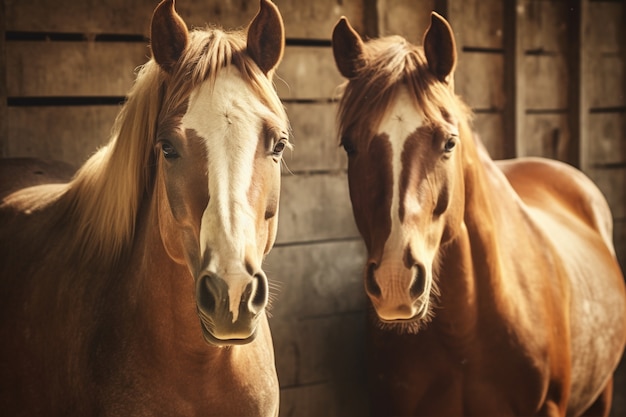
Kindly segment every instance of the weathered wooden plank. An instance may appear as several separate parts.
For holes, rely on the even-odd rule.
[[[13,97],[44,96],[123,96],[128,92],[135,78],[135,69],[146,62],[150,54],[147,44],[143,43],[99,42],[58,42],[19,41],[15,42],[7,42],[7,68],[8,94]]]
[[[589,107],[587,90],[592,74],[590,70],[590,63],[595,45],[591,41],[589,34],[590,26],[591,22],[590,15],[591,2],[584,0],[578,2],[576,15],[573,23],[577,23],[575,37],[573,41],[577,43],[578,47],[573,55],[572,65],[574,73],[573,81],[577,90],[577,96],[572,97],[573,101],[572,106],[574,110],[571,114],[574,125],[572,131],[574,140],[578,135],[579,150],[579,167],[585,172],[591,167],[588,158],[590,144],[589,137],[591,133],[588,128]]]
[[[126,94],[135,77],[135,69],[146,62],[150,55],[148,44],[140,42],[125,43],[119,42],[65,42],[13,41],[7,43],[7,76],[10,96],[118,96]],[[287,47],[284,59],[277,72],[275,83],[278,91],[282,98],[293,99],[329,99],[337,96],[337,88],[344,80],[336,69],[331,49],[327,47]]]
[[[362,282],[362,270],[365,260],[363,245],[360,240],[352,240],[303,245],[276,246],[270,253],[263,264],[271,284],[272,302],[270,323],[274,341],[277,370],[282,389],[281,394],[281,415],[308,416],[352,416],[363,415],[366,404],[362,401],[364,396],[363,355],[365,295]],[[291,201],[293,205],[301,206],[301,201]]]
[[[529,51],[558,53],[562,53],[567,49],[568,35],[567,18],[569,11],[569,2],[561,0],[522,0],[518,12],[522,14],[522,26],[521,30],[522,42],[522,47],[524,51]]]
[[[531,109],[540,109],[544,110],[549,109],[565,109],[568,105],[568,71],[566,59],[564,55],[526,55],[523,59],[522,68],[523,72],[518,75],[525,78],[525,90],[520,93],[524,94],[524,106],[526,110]]]
[[[593,46],[593,52],[599,54],[621,52],[625,36],[624,22],[623,18],[626,5],[624,1],[589,1],[587,23],[585,30],[585,36],[588,40],[589,44]]]
[[[334,239],[341,239],[359,237],[358,232],[354,223],[345,172],[322,175],[283,175],[282,182],[279,223],[277,242],[283,244],[287,243]]]
[[[618,107],[626,105],[626,99],[623,92],[626,91],[626,73],[624,53],[611,53],[598,55],[594,53],[594,58],[589,61],[590,78],[587,85],[587,95],[589,107],[594,108]]]
[[[105,34],[140,34],[149,37],[152,12],[159,2],[158,0],[138,0],[130,2],[123,0],[109,0],[105,2],[92,0],[79,1],[71,0],[22,0],[18,1],[8,1],[7,16],[9,23],[8,30],[32,32]],[[176,9],[190,27],[204,27],[208,22],[229,29],[234,29],[247,25],[258,10],[258,1],[250,0],[229,1],[207,0],[199,2],[184,0],[176,1]]]
[[[465,47],[478,48],[498,49],[503,48],[503,2],[499,0],[449,0],[449,19],[454,31],[458,48],[461,49]]]
[[[473,124],[475,131],[489,152],[492,159],[500,159],[504,158],[504,138],[503,118],[502,113],[479,113],[474,116]]]
[[[398,35],[403,36],[409,41],[415,44],[421,45],[424,34],[430,23],[430,15],[435,7],[435,0],[414,1],[398,0],[378,0],[377,5],[379,20],[379,36]]]
[[[281,99],[327,99],[337,97],[338,93],[337,87],[345,81],[336,68],[331,47],[301,47],[296,46],[287,48],[282,62],[277,70],[277,77],[274,82]]]
[[[568,34],[567,59],[569,81],[568,92],[569,102],[567,114],[569,119],[570,140],[569,151],[566,161],[573,166],[580,168],[585,165],[581,155],[585,146],[586,134],[587,99],[584,90],[584,81],[588,71],[588,66],[585,62],[586,58],[587,44],[584,38],[584,27],[587,15],[585,2],[577,1],[571,5],[567,15]]]
[[[335,24],[341,16],[347,16],[355,29],[361,33],[363,32],[364,9],[362,0],[321,0],[313,1],[291,0],[274,0],[282,14],[285,25],[286,36],[290,38],[301,38],[330,39],[332,34],[332,30]]]
[[[523,52],[521,30],[523,26],[523,20],[518,9],[519,1],[513,1],[503,2],[503,92],[506,98],[506,104],[503,110],[503,126],[506,135],[503,148],[505,158],[517,157],[520,153],[521,141],[525,135],[522,121],[524,117],[524,92],[526,88],[523,73]]]
[[[365,327],[365,310],[349,314],[339,315],[331,315],[303,320],[291,319],[280,320],[271,318],[270,323],[274,340],[280,340],[280,344],[275,344],[275,353],[277,370],[281,387],[300,386],[324,382],[329,383],[340,381],[349,381],[353,387],[345,387],[351,390],[357,389],[363,375]],[[341,403],[341,398],[335,397],[330,401],[336,404]]]
[[[588,116],[588,128],[589,132],[588,139],[588,160],[591,165],[613,164],[626,162],[626,114],[622,112],[613,112],[609,113],[593,113]]]
[[[614,227],[613,238],[617,257],[622,269],[622,271],[626,271],[626,219],[622,218],[623,219],[615,219],[614,223]],[[626,398],[623,398],[622,402],[626,402]],[[624,410],[626,410],[626,404],[624,404]]]
[[[7,0],[6,5],[7,31],[16,31],[90,33],[122,33],[126,34],[137,33],[147,34],[152,12],[158,1],[154,0],[138,0],[131,2],[124,0],[109,0],[105,2],[96,0],[77,1],[73,0]],[[188,1],[182,0],[181,3]]]
[[[8,119],[7,96],[7,86],[6,65],[7,67],[5,34],[6,26],[6,19],[5,0],[0,1],[0,81],[0,157],[5,157],[8,138]]]
[[[504,59],[502,54],[496,53],[461,53],[459,57],[459,63],[455,75],[455,88],[457,93],[474,109],[503,109],[505,104],[505,98],[503,92],[503,71]]]
[[[362,386],[365,380],[365,376],[357,380],[343,380],[332,383],[322,383],[304,386],[291,387],[281,390],[280,417],[361,417],[369,415],[369,403],[367,391]]]
[[[569,122],[567,114],[563,113],[561,114],[527,114],[522,122],[525,124],[525,137],[521,138],[520,156],[539,156],[566,161],[569,153],[569,148],[571,145],[571,138]]]
[[[8,30],[15,31],[124,34],[142,34],[148,37],[151,15],[159,0],[139,0],[130,2],[125,0],[109,0],[105,2],[94,0],[77,1],[73,0],[26,0],[12,1],[7,2],[7,14]],[[284,20],[287,37],[329,39],[335,22],[343,15],[349,16],[356,29],[362,30],[363,12],[362,2],[358,0],[327,0],[311,2],[305,2],[294,0],[277,0],[276,3],[280,10]],[[236,0],[232,1],[206,0],[200,1],[180,0],[176,2],[176,9],[190,27],[204,27],[207,23],[219,25],[227,29],[239,28],[247,25],[258,11],[259,5],[258,0]]]
[[[503,110],[503,124],[505,135],[503,147],[505,158],[513,158],[520,154],[521,140],[524,136],[524,126],[522,122],[524,115],[524,92],[526,88],[525,83],[526,79],[522,76],[524,56],[522,45],[522,39],[520,31],[523,26],[523,21],[518,9],[519,1],[513,1],[503,2],[503,37],[502,41],[503,51],[503,92],[506,98],[506,104]]]
[[[347,165],[347,160],[344,150],[340,148],[336,124],[337,103],[318,102],[316,103],[289,103],[285,106],[291,124],[294,148],[284,154],[284,161],[291,172],[337,170],[345,169]]]
[[[275,319],[303,318],[352,312],[364,309],[365,303],[365,293],[363,289],[363,270],[366,258],[364,246],[360,239],[345,241],[339,241],[298,245],[275,246],[264,262],[264,268],[275,290],[273,298],[275,298],[271,311]],[[291,205],[300,205],[300,201],[292,201]],[[281,211],[280,216],[285,215]]]
[[[604,194],[612,211],[613,217],[618,219],[622,219],[626,218],[626,168],[615,168],[611,169],[599,168],[589,168],[586,173],[596,184]]]
[[[15,157],[37,157],[64,161],[76,167],[80,166],[97,148],[108,142],[113,123],[120,109],[118,106],[64,106],[60,107],[8,107],[8,140],[6,148],[6,156]]]
[[[340,17],[344,15],[349,17],[351,22],[356,29],[361,31],[363,27],[363,3],[359,0],[322,0],[305,2],[298,0],[275,0],[274,2],[279,9],[284,21],[286,38],[295,38],[330,39],[334,25]],[[241,0],[224,2],[223,0],[204,0],[199,2],[186,0],[178,0],[177,9],[186,22],[192,26],[204,26],[204,22],[217,23],[226,28],[237,28],[247,25],[259,9],[259,0]]]

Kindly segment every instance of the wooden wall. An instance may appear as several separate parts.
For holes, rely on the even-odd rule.
[[[624,25],[626,13],[625,0],[316,0],[274,0],[284,16],[288,45],[275,83],[292,122],[294,151],[286,155],[277,243],[264,265],[275,288],[271,319],[281,391],[281,416],[367,416],[362,344],[365,318],[364,292],[360,281],[365,252],[353,222],[345,175],[346,159],[337,142],[335,123],[337,86],[343,81],[334,66],[330,44],[331,29],[339,17],[345,14],[360,33],[367,36],[398,34],[420,43],[432,9],[447,17],[455,30],[460,58],[455,80],[457,91],[475,111],[475,127],[495,158],[534,154],[560,159],[582,168],[598,183],[611,204],[615,219],[615,238],[622,265],[626,267],[626,129]],[[0,9],[0,109],[0,156],[34,156],[63,160],[77,166],[107,140],[114,118],[133,80],[135,68],[146,61],[150,17],[157,0],[1,0]],[[203,26],[207,21],[232,28],[246,25],[259,8],[256,0],[177,0],[177,10],[191,26]]]

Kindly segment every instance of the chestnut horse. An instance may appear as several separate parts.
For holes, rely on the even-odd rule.
[[[215,28],[189,31],[170,0],[164,0],[154,11],[151,27],[152,58],[142,67],[115,124],[111,141],[84,164],[69,182],[60,182],[63,171],[33,160],[4,161],[1,168],[0,233],[0,413],[5,416],[169,415],[174,416],[219,415],[277,416],[279,393],[272,342],[265,309],[268,301],[268,280],[260,266],[275,240],[280,186],[281,155],[288,144],[288,119],[270,80],[284,50],[284,29],[278,9],[267,0],[260,0],[260,10],[246,31],[229,33]]]
[[[340,140],[348,155],[348,180],[355,221],[366,246],[365,289],[373,311],[368,327],[368,366],[374,415],[485,416],[530,415],[569,416],[607,414],[611,403],[613,374],[626,342],[626,300],[624,283],[611,240],[612,216],[600,191],[580,172],[564,164],[539,158],[511,160],[496,165],[470,129],[470,111],[454,93],[452,79],[456,61],[454,36],[446,20],[434,13],[422,47],[416,47],[397,35],[364,42],[343,17],[333,31],[333,51],[339,71],[348,79],[339,108]]]

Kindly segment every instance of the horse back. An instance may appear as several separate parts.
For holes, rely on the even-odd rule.
[[[74,168],[68,164],[56,161],[48,161],[31,158],[16,158],[12,159],[0,159],[0,223],[3,227],[0,231],[0,245],[9,243],[15,250],[15,244],[20,239],[31,239],[32,247],[32,233],[39,234],[43,233],[50,224],[55,222],[53,218],[55,209],[49,207],[57,201],[67,188],[66,184],[72,177],[74,173]]]
[[[607,248],[614,254],[612,238],[612,216],[606,199],[594,183],[580,171],[567,164],[558,161],[540,158],[522,158],[515,160],[497,161],[497,165],[503,172],[519,196],[528,206],[554,217],[561,219],[567,215],[574,217],[594,230],[601,236]]]
[[[49,161],[32,158],[12,158],[10,159],[0,159],[0,198],[21,189],[32,186],[47,184],[65,183],[69,181],[73,175],[75,170],[72,166],[66,163],[57,161]]]

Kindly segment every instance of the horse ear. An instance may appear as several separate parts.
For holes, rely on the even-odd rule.
[[[155,60],[161,68],[170,73],[186,48],[188,41],[188,31],[186,25],[182,19],[177,13],[174,8],[174,0],[163,0],[156,8],[152,16],[151,29],[151,47],[153,56]]]
[[[354,78],[357,74],[359,69],[363,64],[363,41],[359,34],[355,31],[345,17],[341,17],[334,27],[332,38],[332,44],[335,61],[338,69],[343,76],[349,79]]]
[[[448,76],[452,74],[456,65],[457,58],[456,47],[453,33],[449,24],[443,17],[433,11],[431,14],[431,23],[424,36],[423,46],[429,68],[434,75],[442,82],[448,82]]]
[[[249,54],[266,76],[280,63],[283,55],[285,41],[284,28],[282,18],[278,9],[273,3],[267,0],[260,0],[260,9],[259,11],[249,26],[247,38],[247,49]]]

